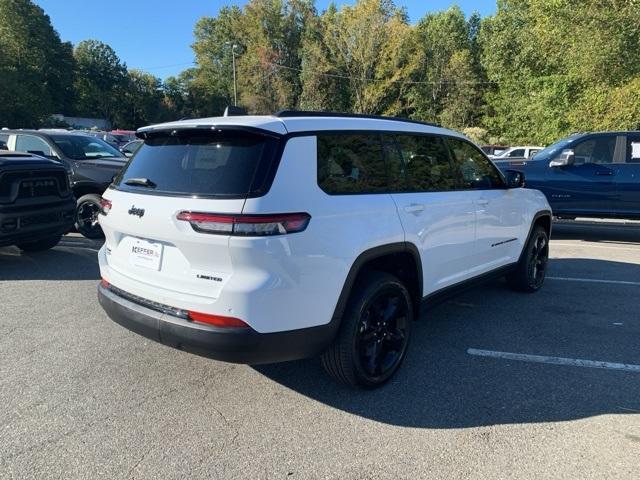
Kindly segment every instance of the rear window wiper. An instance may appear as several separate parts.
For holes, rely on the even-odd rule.
[[[141,186],[150,188],[154,188],[157,186],[154,182],[147,178],[129,178],[131,179],[127,179],[124,183],[127,185],[134,186]]]

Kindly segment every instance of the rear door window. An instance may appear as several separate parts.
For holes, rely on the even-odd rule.
[[[399,134],[394,136],[404,162],[404,168],[406,176],[406,192],[433,192],[454,190],[460,186],[452,167],[447,149],[442,139],[436,136],[420,135],[407,135]]]
[[[330,194],[353,194],[380,193],[388,190],[386,165],[382,146],[381,135],[374,133],[323,133],[317,135],[317,166],[318,184],[322,190]]]
[[[456,138],[448,138],[446,140],[452,151],[456,171],[462,178],[464,189],[485,189],[504,188],[504,183],[496,167],[483,155],[481,151],[468,142],[464,140]]]
[[[116,187],[121,190],[143,193],[211,197],[239,198],[264,194],[269,185],[268,178],[278,143],[277,138],[241,131],[212,132],[208,130],[203,132],[197,131],[152,134],[139,149],[115,181]]]

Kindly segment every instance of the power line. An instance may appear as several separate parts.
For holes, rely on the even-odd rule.
[[[464,82],[453,80],[427,81],[394,80],[386,79],[380,79],[364,77],[357,77],[341,73],[337,74],[318,72],[311,72],[311,73],[318,76],[323,76],[333,78],[355,80],[365,82],[380,82],[393,83],[423,85],[453,84],[460,85],[493,85],[497,82],[489,81],[468,81]],[[274,67],[302,73],[305,70],[301,69],[271,62],[265,62],[269,65]]]

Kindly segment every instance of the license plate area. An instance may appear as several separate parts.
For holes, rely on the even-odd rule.
[[[156,242],[152,242],[147,240],[134,238],[131,243],[129,254],[129,263],[138,267],[159,271],[161,266],[163,250],[163,244]]]

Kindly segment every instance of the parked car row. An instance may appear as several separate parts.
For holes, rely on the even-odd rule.
[[[28,153],[56,161],[62,164],[68,174],[71,191],[77,200],[75,219],[75,229],[88,238],[102,238],[102,231],[98,223],[98,215],[101,195],[126,163],[127,157],[116,149],[102,140],[81,132],[53,129],[55,130],[4,130],[0,132],[0,140],[6,143],[7,151]]]

